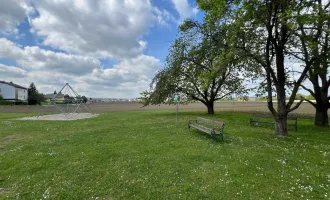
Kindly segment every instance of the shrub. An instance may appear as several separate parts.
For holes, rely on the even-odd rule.
[[[28,103],[26,102],[16,102],[16,105],[28,105]]]
[[[13,103],[9,101],[4,100],[0,100],[0,105],[13,105]]]

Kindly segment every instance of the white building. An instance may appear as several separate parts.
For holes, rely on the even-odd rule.
[[[27,88],[21,86],[13,83],[11,82],[0,81],[0,95],[4,98],[2,99],[7,100],[15,102],[24,101],[24,102],[27,101],[28,97],[28,92]]]

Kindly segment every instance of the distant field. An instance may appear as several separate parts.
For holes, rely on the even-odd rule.
[[[99,113],[107,112],[130,111],[135,111],[158,110],[169,110],[177,108],[173,105],[156,105],[144,107],[140,104],[136,102],[110,102],[108,103],[93,103],[89,105],[92,111]],[[236,103],[228,102],[216,102],[215,105],[215,112],[225,111],[242,112],[249,112],[247,113],[256,112],[269,112],[267,106],[267,102],[234,102]],[[27,113],[50,112],[54,112],[57,110],[53,108],[47,108],[39,106],[18,106],[14,107],[8,106],[0,106],[0,112],[8,113],[12,112],[17,113]],[[179,105],[180,110],[195,111],[206,111],[206,107],[201,103],[194,103],[187,105]],[[307,103],[303,103],[294,113],[302,114],[307,115],[314,115],[315,110],[311,105]]]

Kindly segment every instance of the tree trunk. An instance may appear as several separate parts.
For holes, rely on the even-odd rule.
[[[287,114],[288,116],[286,105],[285,97],[285,93],[281,90],[276,94],[278,94],[278,98],[277,96],[278,101],[277,116],[275,116],[275,135],[287,136],[288,135],[287,126]]]
[[[214,102],[209,102],[205,105],[207,106],[208,114],[214,114]]]
[[[278,116],[277,120],[276,118],[275,127],[275,135],[287,136],[288,135],[287,126],[287,116]]]
[[[319,107],[316,108],[315,119],[315,125],[320,126],[329,126],[327,109],[326,109],[325,105],[324,107],[320,107],[318,104]]]

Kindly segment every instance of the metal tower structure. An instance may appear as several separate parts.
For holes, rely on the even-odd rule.
[[[47,107],[55,106],[58,110],[68,118],[72,118],[75,114],[79,113],[79,109],[84,111],[84,113],[88,113],[92,114],[92,112],[88,105],[85,103],[83,98],[71,87],[69,83],[66,83],[58,93],[54,95],[50,102],[49,102]]]

